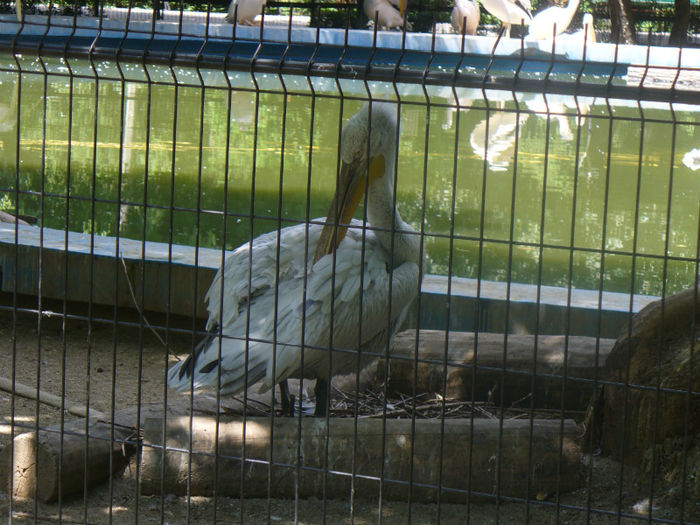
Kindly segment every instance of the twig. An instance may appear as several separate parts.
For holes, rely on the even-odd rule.
[[[60,397],[17,382],[13,384],[12,380],[4,377],[0,377],[0,389],[20,396],[29,399],[36,400],[38,399],[41,403],[61,409],[62,408],[67,412],[74,415],[82,417],[87,417],[88,412],[87,407],[81,405],[71,404],[63,401]],[[105,414],[92,408],[89,412],[91,418],[98,419],[108,419]]]
[[[153,333],[156,337],[172,356],[176,357],[176,359],[180,360],[180,358],[171,351],[166,343],[159,334],[148,321],[146,317],[140,307],[136,299],[132,284],[130,279],[124,258],[120,256],[126,280],[130,293],[134,306],[143,320],[146,325]]]

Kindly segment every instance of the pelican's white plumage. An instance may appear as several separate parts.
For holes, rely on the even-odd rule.
[[[528,25],[532,22],[531,8],[531,4],[530,0],[480,0],[483,7],[492,15],[500,19],[503,23],[505,30],[505,35],[510,37],[510,26],[514,24],[517,25],[521,24]]]
[[[365,14],[370,21],[375,21],[375,17],[379,27],[388,29],[395,28],[402,28],[404,25],[404,20],[406,4],[406,0],[365,0],[363,6]],[[409,24],[406,28],[410,29]]]
[[[402,220],[393,204],[393,178],[396,136],[395,105],[375,103],[371,105],[371,138],[368,127],[369,106],[365,106],[343,128],[341,150],[342,164],[337,193],[326,224],[308,224],[301,224],[265,234],[231,252],[206,295],[209,317],[206,329],[215,332],[220,325],[222,337],[210,337],[191,356],[172,367],[168,375],[169,386],[180,389],[217,385],[219,370],[221,376],[220,391],[225,394],[238,394],[245,386],[247,349],[247,385],[262,381],[263,391],[291,377],[315,377],[324,382],[337,373],[355,371],[358,363],[356,350],[360,341],[362,352],[383,352],[387,341],[396,331],[418,290],[419,274],[419,240],[413,229]],[[365,191],[367,183],[367,221],[378,230],[364,229],[361,221],[352,220],[343,239],[344,227],[338,226],[338,236],[334,237],[334,224],[347,224]],[[329,372],[330,333],[333,345],[332,368]],[[303,347],[303,375],[300,367]]]
[[[452,26],[456,33],[462,34],[464,24],[464,34],[471,35],[475,35],[479,24],[480,16],[480,9],[478,3],[474,0],[455,0],[455,5],[451,14],[451,20]]]
[[[568,0],[568,4],[565,8],[557,6],[550,7],[535,14],[529,28],[528,36],[534,39],[541,39],[552,38],[555,34],[558,35],[562,33],[568,28],[575,13],[579,5],[580,0]]]
[[[234,16],[237,16],[237,23],[245,25],[253,25],[255,24],[254,20],[257,15],[261,14],[263,7],[266,3],[266,0],[232,0],[229,5],[227,14],[225,18],[227,22],[232,23],[234,22]],[[236,5],[237,7],[237,14],[236,11]]]
[[[596,42],[596,37],[595,33],[593,16],[589,13],[584,13],[582,21],[582,29],[576,32],[575,34],[578,35],[580,34],[584,39],[590,42]]]

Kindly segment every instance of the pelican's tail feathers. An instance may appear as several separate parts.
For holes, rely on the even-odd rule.
[[[219,387],[220,393],[235,395],[265,378],[267,367],[267,362],[251,352],[247,368],[245,364],[245,354],[244,343],[239,340],[223,338],[221,350],[219,350],[219,337],[211,335],[202,340],[188,357],[171,367],[168,373],[168,385],[175,390],[188,391],[192,388],[197,389],[203,387]]]
[[[209,335],[201,340],[194,349],[192,353],[185,359],[177,363],[168,370],[168,385],[177,390],[188,390],[192,385],[192,377],[195,373],[195,369],[198,364],[199,358],[203,352],[215,339],[213,335]],[[195,389],[197,386],[197,379],[195,376]]]

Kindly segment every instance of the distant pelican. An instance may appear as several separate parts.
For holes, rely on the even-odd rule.
[[[464,34],[471,35],[475,35],[480,21],[480,9],[478,3],[474,0],[455,0],[455,5],[451,14],[451,24],[457,34],[462,34],[464,29]],[[463,27],[465,18],[466,18],[466,28]]]
[[[595,31],[593,22],[594,22],[592,14],[586,12],[583,16],[582,24],[583,28],[574,34],[579,34],[587,40],[587,41],[595,43],[596,39]]]
[[[227,14],[225,18],[227,22],[232,23],[234,22],[234,16],[237,16],[237,23],[244,25],[256,25],[254,20],[257,15],[261,14],[263,7],[266,3],[266,0],[232,0],[229,5]],[[237,15],[236,14],[236,6],[238,6]]]
[[[531,8],[531,4],[530,0],[480,0],[481,4],[489,13],[502,21],[505,31],[505,36],[510,37],[510,26],[514,24],[517,25],[529,25],[532,21]]]
[[[383,28],[390,29],[395,27],[400,28],[404,28],[404,22],[407,0],[365,0],[363,5],[365,14],[371,22],[377,19],[379,28]],[[411,29],[407,23],[407,29]],[[400,8],[397,11],[396,7]]]
[[[580,0],[568,0],[568,5],[564,8],[557,6],[550,7],[535,14],[529,28],[528,36],[538,40],[552,38],[555,34],[558,35],[564,32],[568,28],[575,13],[578,7]]]
[[[220,330],[223,337],[211,336],[200,343],[189,357],[170,368],[167,381],[171,387],[182,390],[207,386],[216,387],[220,376],[220,394],[238,394],[247,386],[262,381],[262,392],[280,383],[284,410],[287,377],[316,377],[316,416],[327,414],[329,381],[333,375],[357,371],[358,354],[383,353],[389,341],[399,327],[419,288],[419,236],[400,216],[395,206],[393,185],[397,133],[396,106],[384,103],[373,103],[364,107],[344,125],[341,141],[341,165],[337,190],[325,224],[300,224],[262,235],[232,252],[215,278],[206,296],[209,315],[207,330],[216,333]],[[377,230],[363,229],[363,222],[351,218],[366,192],[368,223]]]

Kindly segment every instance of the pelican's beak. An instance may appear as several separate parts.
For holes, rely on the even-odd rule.
[[[329,210],[326,221],[321,232],[314,259],[314,263],[324,256],[333,252],[340,244],[346,233],[353,216],[365,194],[368,178],[364,175],[365,163],[362,159],[351,163],[342,162],[337,190]],[[369,179],[370,183],[377,178],[384,175],[385,165],[384,155],[378,155],[369,162]]]
[[[405,19],[405,15],[407,7],[407,0],[399,0],[399,8],[400,16]]]

